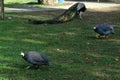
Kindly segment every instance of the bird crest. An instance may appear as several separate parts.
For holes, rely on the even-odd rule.
[[[96,29],[96,27],[93,27],[93,29]]]

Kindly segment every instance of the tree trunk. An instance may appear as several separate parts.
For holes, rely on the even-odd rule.
[[[43,4],[43,0],[38,0],[38,4]]]
[[[4,0],[2,0],[0,1],[1,9],[1,16],[4,21]]]
[[[57,1],[59,0],[38,0],[39,2],[37,3],[41,2],[40,3],[48,5],[53,5],[59,2]]]

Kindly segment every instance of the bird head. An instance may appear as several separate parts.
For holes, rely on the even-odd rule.
[[[114,34],[115,32],[113,27],[111,25],[110,27],[111,29],[111,33]]]
[[[115,34],[115,31],[113,30],[110,32],[113,34]]]
[[[93,27],[94,31],[96,28],[97,27]]]
[[[20,56],[24,57],[26,55],[22,52],[21,51]]]

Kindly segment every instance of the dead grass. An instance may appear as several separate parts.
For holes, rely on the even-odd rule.
[[[100,12],[110,12],[115,11],[116,12],[120,12],[120,6],[116,6],[118,7],[103,7],[97,8],[89,9],[89,11]]]

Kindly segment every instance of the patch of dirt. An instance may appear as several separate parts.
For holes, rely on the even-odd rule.
[[[104,7],[106,8],[102,7],[104,8],[97,8],[89,9],[87,10],[92,11],[103,12],[108,12],[115,11],[120,12],[120,7]]]

